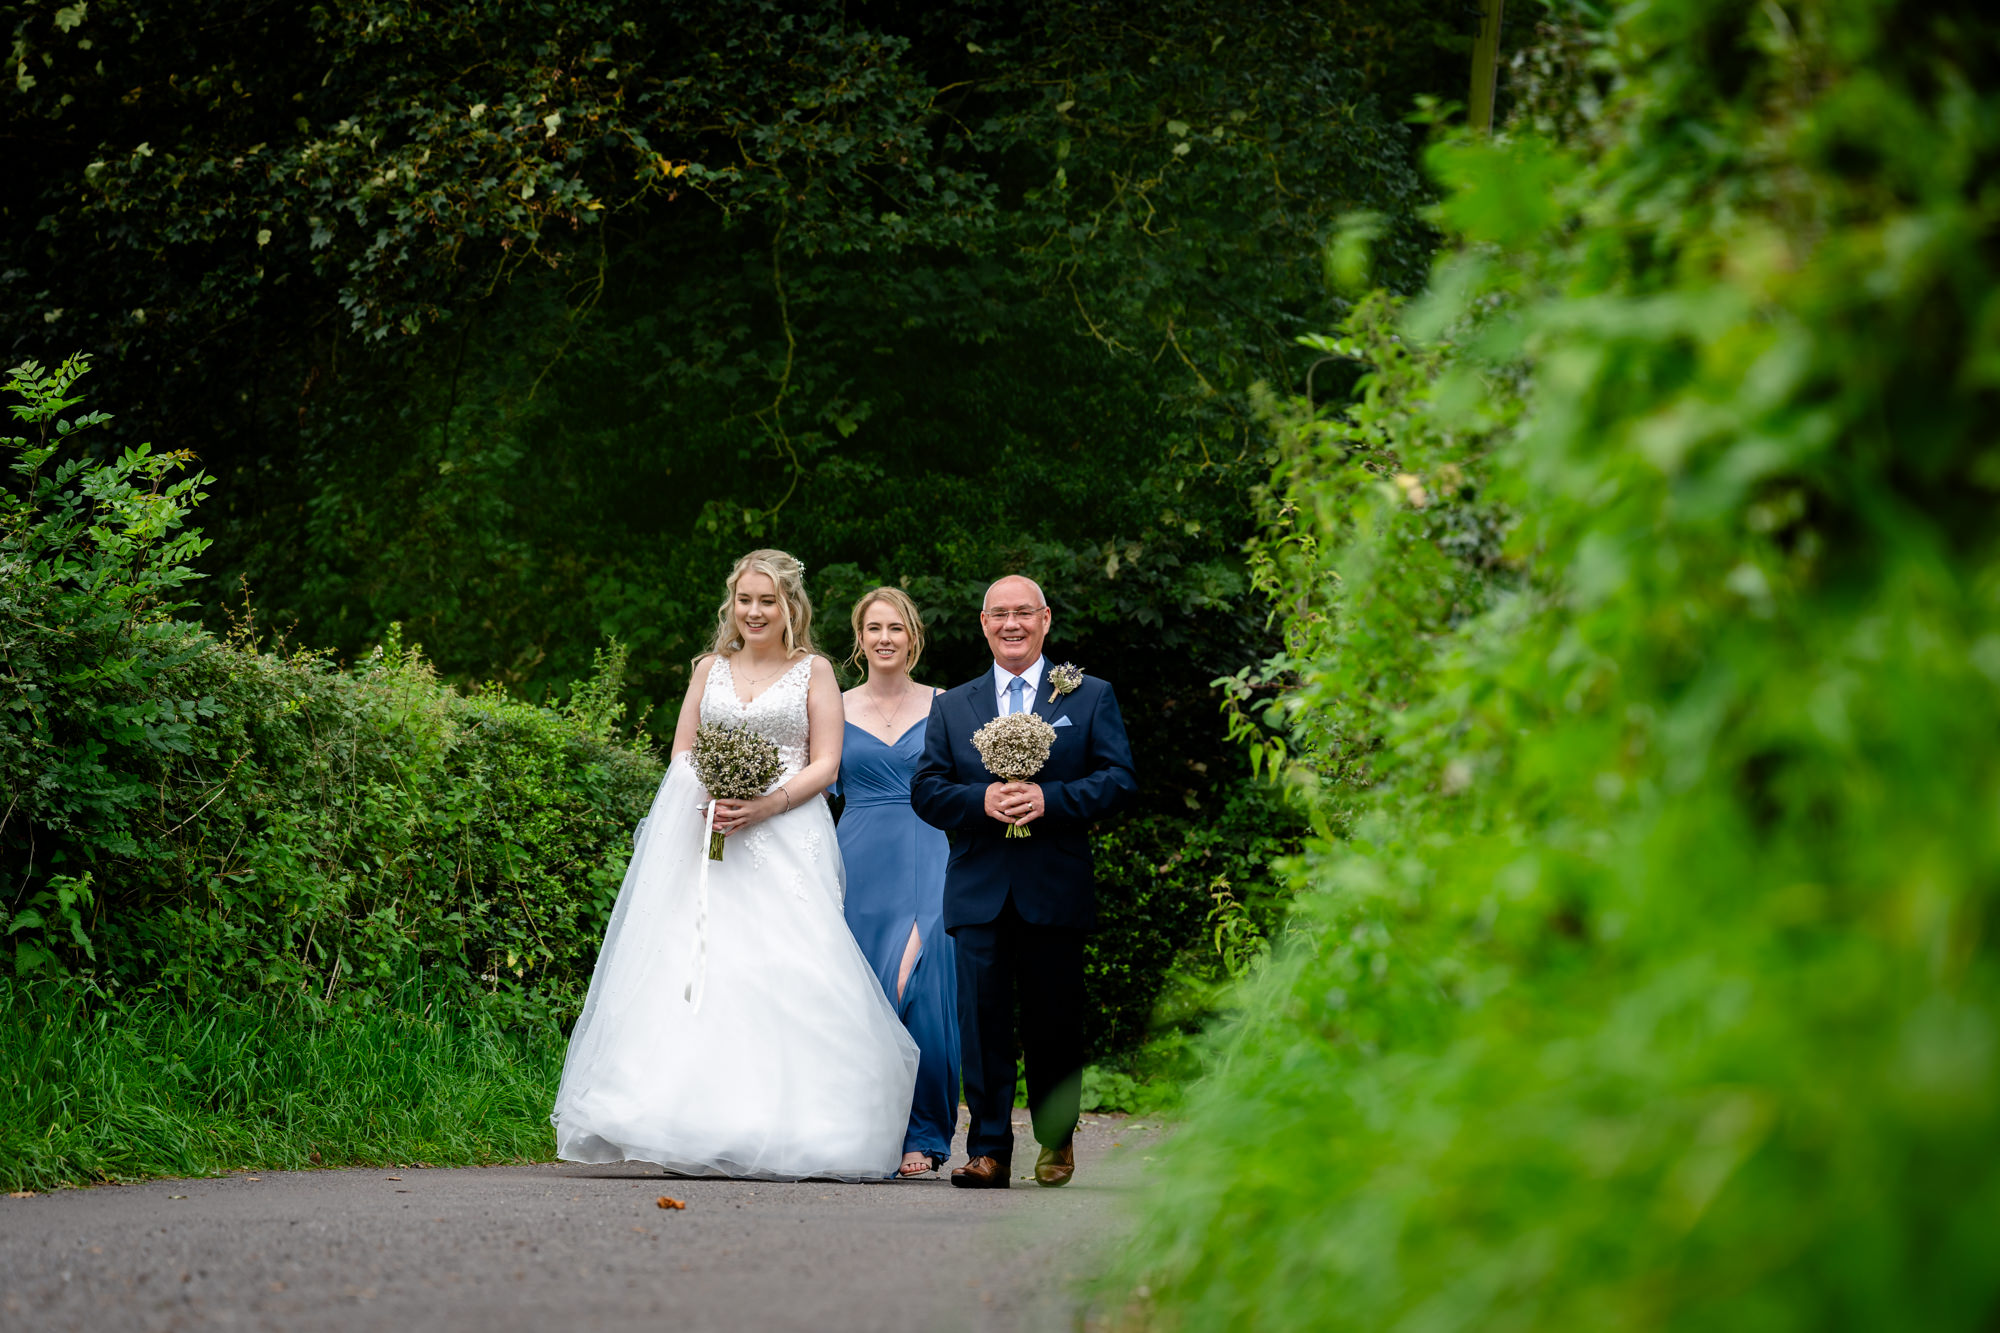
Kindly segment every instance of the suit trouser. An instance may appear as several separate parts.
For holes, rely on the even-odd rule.
[[[1009,896],[993,922],[954,929],[958,980],[958,1005],[964,1088],[970,1116],[967,1153],[1011,1162],[1013,1136],[1011,1115],[1016,1087],[1014,1003],[1019,996],[1022,1060],[1036,1141],[1048,1148],[1068,1145],[1079,1117],[1084,1013],[1083,930],[1033,924],[1022,919]]]

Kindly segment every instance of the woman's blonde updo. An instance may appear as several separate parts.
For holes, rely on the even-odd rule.
[[[718,627],[711,651],[722,656],[734,655],[745,647],[734,618],[734,600],[740,580],[748,573],[762,573],[771,579],[777,590],[780,608],[784,618],[783,640],[787,656],[814,651],[810,632],[813,609],[803,581],[804,565],[785,551],[761,549],[748,553],[736,562],[726,582],[725,596],[718,611]]]
[[[848,663],[854,666],[864,666],[866,661],[863,634],[867,609],[876,602],[887,602],[902,619],[909,633],[909,648],[904,667],[905,672],[914,670],[926,643],[924,628],[914,601],[899,587],[883,586],[867,593],[854,604],[851,615],[855,647]]]

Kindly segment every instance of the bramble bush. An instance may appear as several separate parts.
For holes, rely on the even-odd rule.
[[[1406,312],[1376,296],[1316,347],[1366,368],[1357,399],[1336,415],[1273,403],[1283,454],[1270,490],[1258,571],[1285,625],[1286,653],[1263,673],[1291,687],[1241,720],[1280,729],[1257,752],[1312,804],[1318,836],[1297,864],[1298,901],[1279,946],[1251,972],[1146,1198],[1143,1223],[1110,1291],[1114,1323],[1157,1328],[1802,1330],[1990,1328],[2000,1294],[2000,965],[1990,924],[2000,883],[2000,359],[2000,30],[1971,4],[1667,1],[1573,24],[1535,61],[1523,119],[1489,141],[1449,137],[1430,151],[1453,249]]]
[[[527,706],[492,688],[467,695],[440,684],[418,651],[391,638],[346,670],[316,652],[258,651],[249,631],[221,639],[175,616],[203,540],[183,522],[211,479],[181,472],[188,457],[139,449],[93,459],[78,438],[107,415],[66,416],[87,363],[76,357],[51,372],[29,363],[13,372],[14,414],[36,434],[5,440],[15,480],[0,496],[0,769],[7,787],[0,827],[1,955],[19,978],[61,974],[117,996],[138,987],[193,1001],[309,996],[322,1004],[368,1004],[390,992],[448,1005],[474,1002],[541,1013],[573,1006],[589,973],[598,929],[617,890],[631,830],[649,804],[661,767],[643,740],[621,729],[622,650],[614,643],[560,710]]]

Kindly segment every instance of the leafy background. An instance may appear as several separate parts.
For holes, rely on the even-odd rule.
[[[876,581],[908,586],[938,631],[931,678],[957,680],[981,661],[968,610],[994,571],[1032,572],[1057,605],[1057,651],[1118,684],[1141,754],[1143,801],[1095,834],[1110,915],[1093,954],[1097,1105],[1185,1104],[1095,1312],[1107,1328],[1987,1328],[1994,1321],[1999,1083],[1991,899],[2000,879],[2000,558],[1995,548],[1997,32],[1970,3],[1670,0],[1614,12],[1568,3],[1509,15],[1498,134],[1450,131],[1476,16],[1406,3],[1068,4],[326,5],[300,10],[104,4],[14,10],[5,144],[32,189],[0,200],[0,331],[18,360],[93,354],[89,404],[61,371],[26,371],[1,537],[7,928],[11,1179],[196,1168],[244,1151],[287,1163],[534,1151],[463,1113],[484,1097],[531,1114],[569,1009],[722,570],[751,543],[801,554],[829,622]],[[380,1051],[404,1042],[442,1095],[427,1123],[398,1120]],[[277,1054],[223,1089],[217,1043],[254,1032]],[[297,1087],[360,1089],[306,1121]]]
[[[507,1023],[559,1023],[574,1005],[647,787],[726,567],[748,545],[780,543],[805,559],[836,656],[847,602],[879,581],[908,586],[934,628],[929,679],[959,680],[983,661],[970,608],[996,572],[1032,572],[1057,605],[1056,651],[1118,685],[1146,775],[1142,808],[1098,837],[1109,916],[1092,961],[1098,1058],[1131,1062],[1168,994],[1170,1054],[1281,910],[1269,862],[1305,825],[1249,773],[1212,685],[1276,646],[1242,553],[1272,453],[1251,388],[1299,382],[1315,355],[1294,340],[1346,306],[1325,283],[1319,249],[1348,214],[1371,213],[1383,276],[1414,289],[1433,241],[1406,108],[1427,79],[1458,80],[1466,34],[1401,7],[1029,5],[338,4],[236,8],[117,2],[15,10],[4,131],[25,190],[0,201],[0,323],[34,419],[15,451],[56,450],[10,485],[6,556],[29,576],[7,590],[9,807],[0,822],[0,884],[11,970],[113,996],[355,1012],[393,996],[422,1013],[492,1011]],[[173,506],[111,544],[92,507],[171,483]],[[88,380],[49,379],[72,347],[90,351]]]

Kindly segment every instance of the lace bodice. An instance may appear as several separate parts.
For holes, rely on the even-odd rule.
[[[791,667],[746,706],[736,692],[730,657],[718,655],[709,673],[700,704],[700,721],[708,725],[746,726],[777,744],[784,767],[780,783],[799,772],[809,761],[809,728],[807,704],[812,658],[809,654]]]

